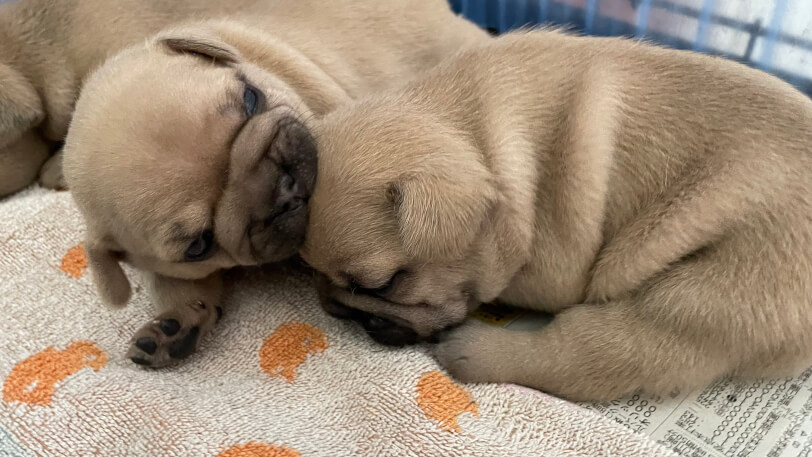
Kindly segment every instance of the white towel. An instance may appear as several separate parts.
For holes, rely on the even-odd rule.
[[[450,380],[423,347],[388,349],[371,342],[353,323],[336,320],[322,313],[307,276],[279,267],[251,273],[231,284],[223,319],[198,353],[174,367],[157,370],[141,368],[124,358],[130,336],[156,312],[132,271],[137,286],[130,306],[117,312],[104,308],[85,269],[82,247],[84,225],[68,194],[32,189],[0,203],[0,379],[4,391],[0,406],[0,456],[105,456],[285,457],[296,456],[579,456],[672,456],[661,446],[581,407],[531,390],[508,385],[459,385]]]

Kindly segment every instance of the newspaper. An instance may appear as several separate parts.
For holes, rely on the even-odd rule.
[[[721,379],[704,388],[685,392],[676,390],[663,397],[645,393],[639,393],[625,398],[604,403],[581,403],[583,407],[592,410],[651,438],[683,456],[696,457],[812,457],[812,366],[798,376],[781,379],[767,379],[756,381],[741,381]],[[546,315],[528,313],[514,309],[484,305],[473,316],[488,323],[516,330],[530,330],[544,325],[552,318]]]

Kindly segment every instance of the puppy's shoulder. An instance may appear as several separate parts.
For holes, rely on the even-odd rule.
[[[570,30],[562,27],[526,27],[502,35],[481,46],[463,51],[458,61],[481,68],[485,71],[500,74],[516,71],[520,72],[528,70],[544,72],[568,71],[572,75],[578,74],[572,70],[598,56],[604,55],[612,48],[618,46],[626,48],[634,45],[627,40],[613,39],[596,40],[578,35]]]

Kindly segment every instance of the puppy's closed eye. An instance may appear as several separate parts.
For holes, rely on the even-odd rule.
[[[372,287],[367,287],[361,283],[353,276],[347,276],[347,288],[354,293],[358,293],[376,296],[384,296],[394,290],[398,285],[409,273],[404,269],[399,269],[384,283],[380,285]]]
[[[198,235],[198,236],[188,247],[184,256],[186,262],[198,262],[206,260],[214,254],[216,244],[213,231],[209,230],[205,230]]]

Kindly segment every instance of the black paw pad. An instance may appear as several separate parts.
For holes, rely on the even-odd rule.
[[[156,352],[157,348],[157,344],[153,338],[147,337],[140,337],[136,342],[136,347],[141,350],[147,354],[152,355]]]
[[[151,362],[145,359],[138,357],[132,357],[130,360],[136,364],[143,366],[150,366]]]
[[[187,357],[195,351],[197,342],[199,335],[199,327],[196,326],[191,328],[188,334],[184,337],[172,343],[169,348],[169,356],[176,359],[182,359]]]
[[[175,319],[165,319],[160,321],[159,325],[162,332],[167,336],[172,336],[176,334],[180,329],[180,323]]]

